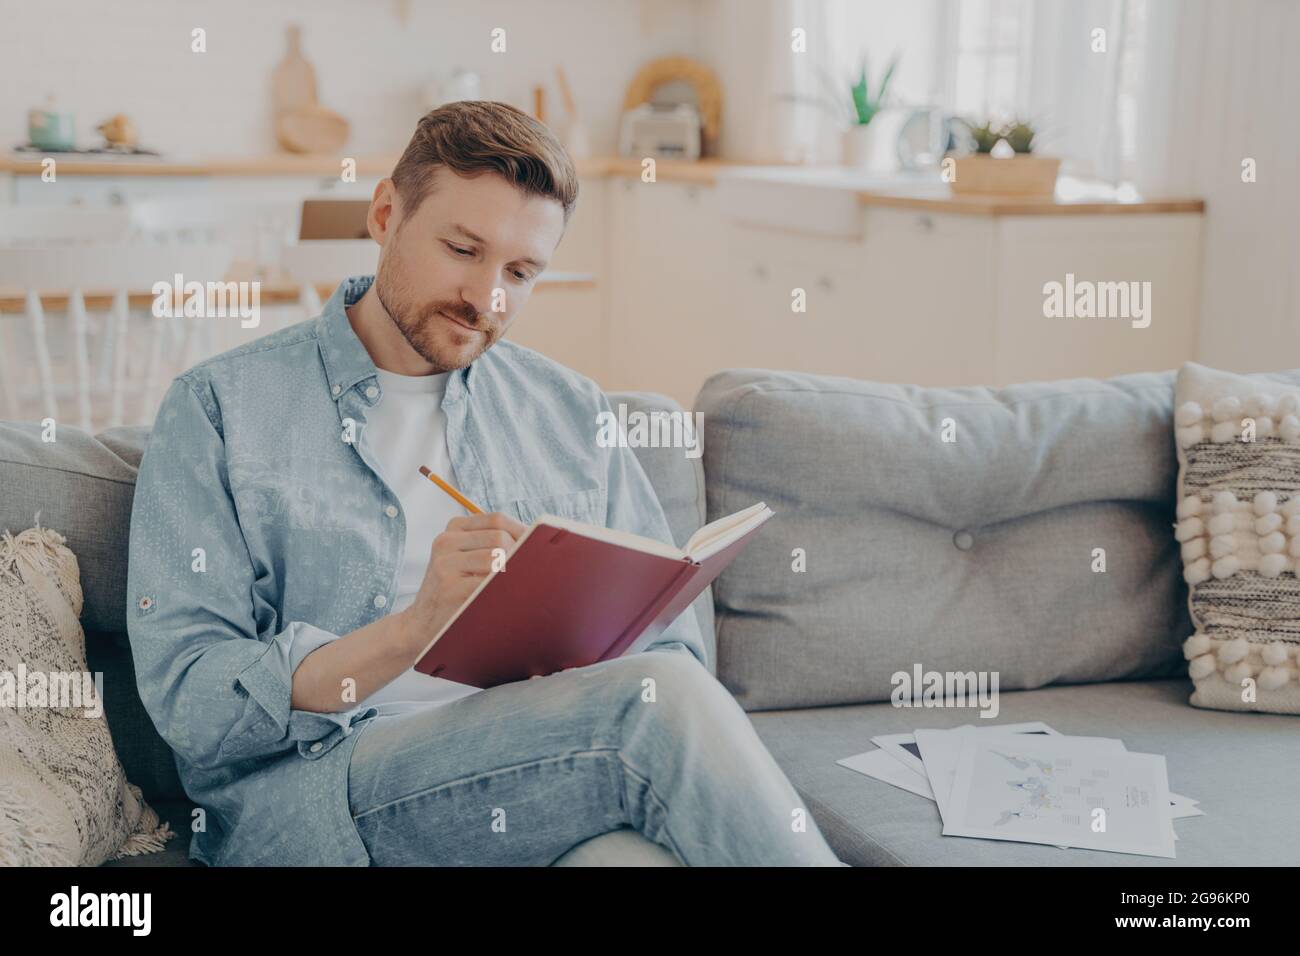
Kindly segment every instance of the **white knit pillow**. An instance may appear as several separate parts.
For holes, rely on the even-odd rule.
[[[160,850],[173,834],[144,801],[139,788],[127,782],[113,745],[108,725],[97,704],[99,694],[91,683],[89,696],[74,702],[38,698],[51,683],[50,675],[81,675],[87,673],[84,633],[78,620],[83,601],[77,561],[60,534],[38,526],[13,536],[6,530],[0,538],[0,865],[99,865],[108,859]]]
[[[1194,633],[1183,644],[1195,690],[1189,702],[1204,708],[1300,714],[1300,389],[1188,363],[1178,374],[1175,390],[1175,437],[1179,466],[1176,538],[1180,542]]]

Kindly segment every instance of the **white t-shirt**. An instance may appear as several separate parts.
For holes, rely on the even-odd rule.
[[[369,459],[377,464],[381,475],[398,499],[406,528],[405,546],[397,583],[397,592],[389,613],[397,613],[412,604],[425,575],[434,538],[443,531],[452,518],[468,514],[466,510],[418,471],[422,464],[454,486],[457,482],[450,459],[446,437],[446,416],[440,408],[450,372],[423,376],[408,376],[377,369],[382,398],[369,412],[360,439]],[[399,714],[450,702],[481,689],[416,672],[412,667],[362,702],[362,706],[378,706],[381,714]]]

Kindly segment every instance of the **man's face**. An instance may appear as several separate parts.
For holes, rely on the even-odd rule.
[[[382,246],[374,288],[380,302],[412,348],[440,372],[464,368],[504,335],[530,296],[537,278],[549,262],[564,230],[563,209],[557,200],[525,194],[501,176],[490,172],[468,179],[445,167],[437,168],[435,184],[412,215],[406,212],[389,179],[380,184],[370,210],[370,232]]]

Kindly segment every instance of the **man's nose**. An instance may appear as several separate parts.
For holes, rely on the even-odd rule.
[[[467,308],[473,308],[477,314],[476,318],[481,321],[487,321],[492,311],[492,307],[494,294],[499,285],[492,270],[485,268],[474,273],[461,290],[461,295]]]

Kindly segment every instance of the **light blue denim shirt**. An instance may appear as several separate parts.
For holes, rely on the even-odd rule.
[[[209,359],[175,378],[165,396],[139,469],[130,528],[128,628],[141,699],[161,735],[174,751],[184,789],[205,812],[191,842],[190,857],[212,865],[365,865],[370,861],[349,813],[347,771],[360,723],[374,718],[375,707],[318,713],[291,708],[293,643],[345,635],[382,617],[394,601],[406,530],[401,506],[361,446],[367,410],[383,400],[374,363],[352,329],[344,310],[367,290],[373,277],[355,277],[341,284],[317,319],[300,323]],[[596,441],[598,413],[612,409],[594,381],[504,339],[449,379],[442,404],[454,473],[464,494],[488,510],[509,513],[527,525],[543,512],[673,541],[663,508],[631,449],[601,447]],[[687,611],[659,636],[641,640],[628,651],[683,649],[706,661],[696,614]],[[350,419],[357,441],[343,440]]]

